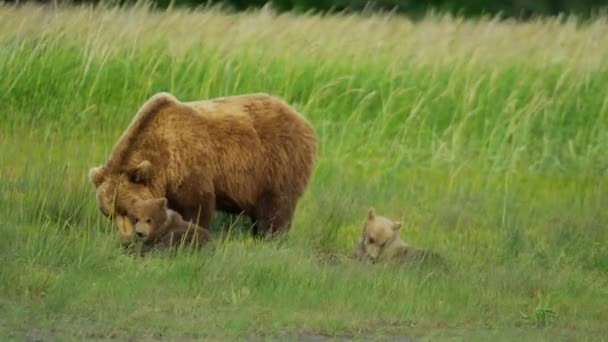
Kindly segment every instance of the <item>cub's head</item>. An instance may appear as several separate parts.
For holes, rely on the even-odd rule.
[[[384,249],[388,248],[391,244],[399,239],[399,230],[402,224],[381,216],[377,216],[373,208],[369,209],[367,218],[363,228],[363,241],[365,252],[372,260],[377,260],[382,253]]]
[[[144,242],[154,240],[160,237],[164,234],[165,224],[168,218],[167,207],[167,202],[166,198],[160,198],[158,199],[138,200],[134,200],[133,205],[131,206],[129,215],[135,224],[135,238]]]
[[[135,200],[144,200],[156,197],[153,193],[151,188],[153,172],[151,163],[148,161],[143,161],[134,167],[117,171],[111,170],[107,167],[103,166],[91,168],[88,175],[96,190],[96,198],[98,206],[103,215],[111,219],[115,219],[119,229],[119,233],[120,237],[123,242],[131,242],[134,240],[135,228],[135,223],[130,217],[130,208]]]

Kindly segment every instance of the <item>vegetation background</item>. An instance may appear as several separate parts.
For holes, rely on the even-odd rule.
[[[430,13],[415,21],[391,13],[296,14],[263,9],[232,13],[216,8],[154,10],[142,3],[135,6],[0,5],[0,296],[0,335],[3,340],[156,339],[317,338],[328,337],[490,340],[602,340],[608,336],[608,108],[608,22],[606,16],[538,18],[523,22],[487,17],[471,21],[459,15]],[[311,185],[298,208],[294,226],[287,241],[260,243],[243,234],[247,221],[218,215],[214,228],[218,242],[201,252],[181,251],[175,255],[160,251],[141,258],[120,247],[112,223],[103,218],[96,207],[93,190],[86,177],[89,167],[102,163],[142,102],[158,91],[168,91],[184,101],[260,91],[276,94],[294,105],[316,126],[321,150]],[[432,268],[361,264],[348,258],[370,205],[381,214],[404,222],[402,237],[413,244],[435,250],[446,257],[451,267],[449,274]]]
[[[345,11],[349,12],[372,11],[392,11],[412,17],[420,17],[430,10],[465,15],[469,17],[484,15],[494,15],[498,14],[509,17],[515,17],[523,19],[538,16],[565,14],[575,14],[579,16],[588,16],[605,9],[608,4],[608,0],[246,0],[151,0],[157,7],[164,8],[175,6],[180,7],[196,7],[212,5],[222,5],[226,8],[241,10],[270,6],[277,11],[295,11],[300,12],[311,11],[332,12]],[[134,4],[137,0],[109,0],[115,4]],[[91,0],[75,0],[76,3],[100,3],[109,1]],[[8,0],[8,2],[25,2],[21,0]],[[40,0],[37,2],[54,2],[46,0]]]

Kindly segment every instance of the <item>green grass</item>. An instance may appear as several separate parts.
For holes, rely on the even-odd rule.
[[[605,16],[579,26],[572,20],[553,19],[522,24],[432,16],[416,24],[391,15],[355,16],[276,15],[265,10],[234,15],[216,10],[155,12],[141,6],[129,8],[2,6],[0,12],[0,334],[3,340],[29,338],[88,339],[166,338],[174,339],[331,336],[482,340],[602,340],[608,335],[608,69],[608,27]],[[214,229],[219,241],[202,252],[154,253],[141,258],[120,248],[114,227],[97,211],[93,189],[86,177],[89,167],[103,163],[115,142],[141,104],[158,91],[169,91],[183,101],[262,91],[283,97],[311,120],[320,138],[320,153],[311,185],[298,207],[294,225],[286,242],[257,242],[236,230],[229,235],[226,218],[218,214]],[[363,265],[347,258],[359,235],[361,223],[371,205],[379,214],[404,221],[403,238],[413,244],[440,252],[451,263],[451,273],[386,265]]]

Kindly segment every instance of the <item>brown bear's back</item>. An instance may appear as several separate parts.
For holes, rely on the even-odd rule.
[[[227,175],[216,180],[218,188],[226,188],[228,192],[235,192],[237,187],[241,189],[254,184],[283,188],[274,190],[300,193],[304,191],[308,178],[301,176],[311,174],[317,147],[314,129],[306,119],[280,99],[262,93],[225,97],[208,100],[183,103],[192,107],[205,119],[210,140],[215,142],[214,151],[221,151],[215,155],[222,158],[222,169],[220,175]],[[219,132],[218,136],[212,135]],[[253,178],[258,182],[252,182]]]

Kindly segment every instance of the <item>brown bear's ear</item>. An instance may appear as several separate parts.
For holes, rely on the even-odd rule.
[[[398,221],[394,222],[393,223],[393,231],[398,231],[402,225],[402,222]]]
[[[149,180],[151,176],[152,169],[152,165],[151,164],[148,160],[145,160],[138,164],[136,168],[131,171],[131,180],[136,183],[143,183]]]
[[[368,211],[368,219],[369,221],[374,220],[376,216],[374,208],[370,208]]]
[[[156,200],[158,207],[162,209],[162,210],[166,210],[167,208],[167,199],[164,197],[157,200]]]
[[[93,167],[89,170],[88,177],[91,182],[97,187],[102,183],[105,176],[105,170],[104,168],[100,166],[101,167]]]

